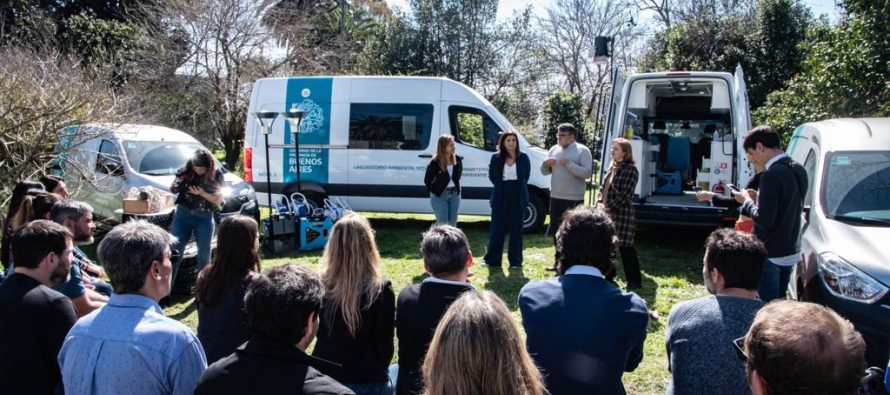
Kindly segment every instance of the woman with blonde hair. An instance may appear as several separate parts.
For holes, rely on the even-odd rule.
[[[321,366],[319,370],[351,389],[358,395],[392,393],[392,386],[389,380],[388,367],[394,352],[394,334],[395,296],[391,282],[383,278],[381,272],[381,261],[371,226],[367,219],[355,213],[349,213],[334,225],[322,258],[321,279],[326,288],[325,303],[317,335],[313,356],[337,363],[341,367]]]
[[[490,291],[477,292],[466,292],[453,303],[441,319],[428,349],[422,369],[426,395],[463,395],[486,394],[513,395],[541,395],[547,393],[542,376],[526,349],[518,329],[506,305],[497,295]]]
[[[635,213],[632,199],[639,177],[639,172],[635,165],[630,141],[624,138],[617,138],[612,141],[611,148],[611,155],[612,163],[603,181],[601,197],[597,204],[605,209],[611,218],[615,227],[619,250],[627,284],[627,290],[641,288],[642,277],[637,254],[634,247],[635,227]],[[615,276],[614,270],[612,273],[605,273],[608,280],[613,280]]]
[[[436,153],[427,167],[424,180],[425,185],[430,195],[431,204],[436,218],[436,224],[448,224],[456,227],[461,198],[460,181],[462,171],[462,158],[455,153],[455,141],[452,135],[441,135],[438,140]]]

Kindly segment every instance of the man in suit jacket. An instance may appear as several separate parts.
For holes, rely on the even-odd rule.
[[[740,213],[754,219],[754,234],[765,244],[768,254],[768,259],[764,266],[762,279],[758,291],[761,300],[766,302],[785,296],[793,267],[801,260],[799,244],[803,204],[808,182],[805,169],[789,158],[779,146],[780,140],[777,130],[770,126],[762,125],[749,131],[744,138],[743,146],[749,162],[759,165],[765,169],[761,177],[759,190],[755,192],[749,190],[733,192],[735,198],[741,204]]]
[[[519,295],[519,305],[527,338],[527,348],[543,372],[550,395],[573,394],[625,394],[621,380],[623,372],[634,370],[642,360],[648,320],[648,311],[645,302],[634,293],[626,293],[604,279],[603,274],[615,269],[613,260],[615,228],[609,216],[602,210],[579,205],[566,213],[557,234],[557,247],[560,251],[560,276],[554,279],[534,281],[524,286]]]
[[[473,260],[465,234],[458,228],[448,225],[440,225],[432,228],[424,234],[421,248],[426,272],[431,275],[421,283],[408,286],[400,292],[397,302],[396,327],[399,343],[398,358],[399,366],[397,384],[397,395],[418,394],[423,388],[422,378],[420,370],[435,329],[445,311],[461,294],[474,288],[468,281]]]

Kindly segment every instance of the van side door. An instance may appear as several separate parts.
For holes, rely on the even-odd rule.
[[[487,114],[484,110],[458,103],[446,103],[448,118],[448,127],[456,141],[456,153],[463,158],[463,171],[461,181],[462,196],[461,213],[486,215],[490,214],[489,200],[492,186],[488,178],[488,168],[492,155],[497,149],[497,143],[499,135],[503,128]]]

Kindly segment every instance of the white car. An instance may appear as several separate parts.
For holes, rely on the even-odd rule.
[[[796,268],[791,285],[792,297],[827,305],[852,322],[867,342],[867,359],[870,366],[884,366],[890,355],[890,294],[890,200],[890,118],[838,119],[805,124],[797,128],[791,138],[787,152],[796,161],[804,166],[808,175],[809,187],[805,198],[801,242],[803,260]]]

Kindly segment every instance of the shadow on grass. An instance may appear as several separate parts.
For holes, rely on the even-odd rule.
[[[181,320],[187,317],[193,313],[197,310],[197,304],[192,295],[175,295],[171,297],[171,305],[176,305],[182,303],[187,303],[183,309],[177,313],[168,317],[178,320]]]

